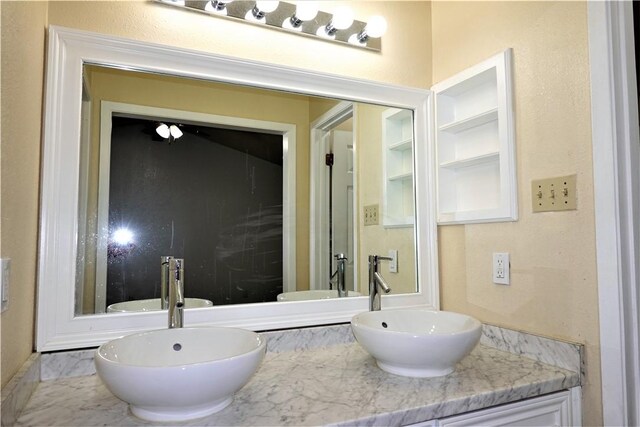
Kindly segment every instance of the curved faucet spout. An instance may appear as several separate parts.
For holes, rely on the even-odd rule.
[[[337,269],[333,276],[336,276],[337,280],[336,289],[337,287],[338,297],[344,297],[348,296],[348,291],[346,287],[346,279],[345,275],[347,258],[345,254],[340,253],[335,255],[337,262]]]
[[[169,261],[169,278],[168,291],[169,295],[168,312],[168,328],[183,328],[184,302],[184,259],[171,258]]]
[[[368,259],[369,265],[369,307],[370,311],[377,311],[381,309],[381,300],[380,287],[385,293],[389,293],[391,289],[378,270],[380,260],[391,260],[393,258],[375,255],[369,255]]]

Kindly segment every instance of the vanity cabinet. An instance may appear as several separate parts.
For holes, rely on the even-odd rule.
[[[569,427],[581,425],[581,394],[579,386],[572,389],[494,407],[436,420],[432,420],[411,425],[413,427],[447,427],[478,426],[565,426]]]
[[[437,180],[438,224],[446,224],[507,221],[517,220],[517,208],[511,75],[511,48],[433,86],[435,105],[435,132]]]
[[[412,227],[414,223],[413,136],[413,119],[411,110],[391,108],[384,111],[382,115],[382,136],[383,142],[382,146],[383,170],[383,209],[382,222],[384,227]]]

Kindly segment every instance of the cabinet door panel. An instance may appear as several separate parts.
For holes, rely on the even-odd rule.
[[[439,426],[443,427],[464,426],[529,426],[533,427],[546,426],[571,426],[571,403],[569,391],[549,395],[535,398],[456,416],[446,418],[439,421]]]

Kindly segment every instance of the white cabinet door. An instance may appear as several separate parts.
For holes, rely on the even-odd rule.
[[[572,392],[565,391],[548,395],[478,411],[439,420],[439,426],[443,427],[462,426],[529,426],[533,427],[546,426],[573,426],[581,424],[580,415],[573,413],[581,409],[573,407],[572,400]]]
[[[524,427],[559,426],[575,427],[582,425],[581,410],[581,387],[575,387],[569,390],[498,406],[436,420],[431,420],[410,425],[413,427],[428,427],[479,426],[513,426]]]

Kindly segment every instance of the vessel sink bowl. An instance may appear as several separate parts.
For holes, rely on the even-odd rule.
[[[306,291],[302,291],[288,292],[282,293],[277,296],[277,301],[296,301],[313,300],[326,299],[339,298],[337,290],[308,290]],[[361,293],[354,291],[348,291],[348,297],[361,296]]]
[[[234,393],[246,385],[259,366],[265,354],[266,343],[263,337],[253,332],[236,328],[205,327],[166,329],[134,334],[107,342],[98,348],[95,355],[97,373],[107,387],[115,396],[128,403],[132,413],[139,418],[156,422],[172,422],[199,418],[220,411],[231,403]]]
[[[472,317],[457,313],[424,309],[393,309],[387,310],[364,312],[353,317],[351,323],[352,329],[358,343],[375,358],[377,365],[383,370],[393,374],[411,377],[434,377],[446,375],[452,372],[456,364],[470,353],[478,343],[481,335],[481,323]]]
[[[156,298],[154,299],[149,299],[135,300],[111,304],[107,308],[107,312],[140,312],[157,311],[161,310],[161,305],[160,298]],[[211,301],[205,299],[195,298],[185,298],[185,308],[195,308],[210,307],[213,305]]]

